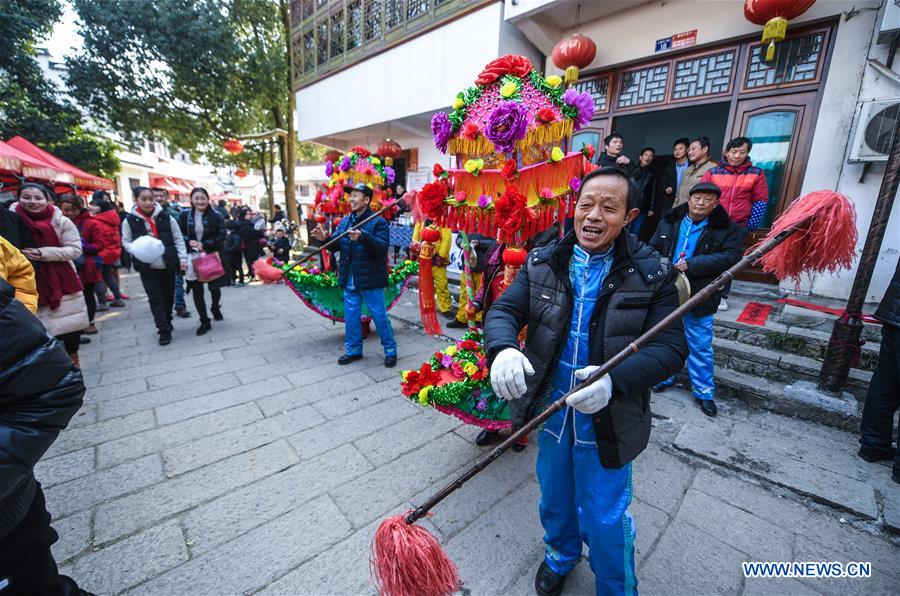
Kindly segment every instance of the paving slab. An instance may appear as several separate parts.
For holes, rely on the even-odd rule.
[[[52,519],[50,523],[60,538],[51,548],[54,559],[61,565],[89,547],[91,542],[91,512],[86,510],[61,519]]]
[[[99,404],[99,419],[103,420],[115,417],[122,416],[183,400],[187,398],[198,397],[226,390],[241,385],[237,375],[229,373],[210,377],[201,378],[175,386],[149,391],[116,399],[105,400]]]
[[[45,458],[39,461],[35,468],[35,475],[45,489],[55,485],[93,473],[95,469],[95,447],[87,447],[87,448],[60,456],[51,458]]]
[[[211,394],[186,399],[157,407],[154,411],[160,425],[170,424],[240,404],[247,403],[283,391],[291,390],[290,383],[283,377],[274,377],[265,381],[248,385],[236,386],[226,390]]]
[[[120,437],[125,436],[151,428],[157,423],[152,411],[143,411],[115,419],[103,421],[88,425],[65,429],[47,452],[46,457],[52,457],[102,443]]]

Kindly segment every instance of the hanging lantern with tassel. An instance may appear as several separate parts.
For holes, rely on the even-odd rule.
[[[435,244],[441,240],[441,233],[438,228],[431,226],[422,227],[421,236],[421,246],[419,256],[419,291],[420,313],[426,333],[430,335],[439,335],[443,333],[437,318],[434,280],[432,269],[432,259],[435,253]]]
[[[815,0],[745,0],[744,7],[744,14],[746,19],[755,24],[764,26],[762,38],[762,44],[768,44],[765,55],[765,62],[772,62],[775,58],[776,42],[782,41],[786,35],[788,20],[798,17],[808,10],[815,2]]]
[[[508,247],[503,250],[501,257],[504,267],[504,279],[503,284],[504,290],[511,285],[520,269],[525,263],[527,259],[528,253],[524,248]]]
[[[557,67],[565,70],[564,82],[569,86],[578,80],[579,70],[588,67],[596,56],[596,44],[589,38],[580,34],[576,34],[557,43],[552,52],[552,60]]]
[[[387,138],[378,145],[376,153],[385,159],[385,165],[392,166],[394,159],[399,157],[402,153],[402,148],[397,142],[389,138]]]
[[[238,154],[243,152],[244,148],[243,144],[237,139],[232,138],[226,140],[223,144],[223,148],[227,151],[234,154]]]
[[[237,169],[234,174],[237,178],[243,179],[243,178],[247,177],[248,174],[246,170],[241,169]]]
[[[325,152],[324,157],[326,161],[330,161],[335,164],[342,158],[342,152],[332,149]]]

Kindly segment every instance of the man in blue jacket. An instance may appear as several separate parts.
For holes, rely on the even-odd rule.
[[[363,339],[361,318],[363,301],[369,311],[378,331],[385,354],[384,366],[390,368],[395,367],[397,360],[397,347],[385,304],[384,289],[388,284],[387,256],[389,244],[389,225],[382,217],[376,217],[359,228],[352,230],[337,243],[329,248],[332,252],[339,252],[339,283],[344,292],[345,318],[345,353],[338,360],[338,364],[344,365],[362,358]],[[339,235],[371,216],[374,212],[368,207],[373,195],[372,189],[365,184],[344,187],[349,194],[350,215],[342,219],[334,234]],[[329,236],[320,223],[312,234],[317,239],[324,242]]]
[[[619,167],[602,167],[584,177],[574,211],[574,229],[564,237],[532,251],[513,283],[486,314],[485,341],[494,392],[509,401],[513,426],[518,427],[596,371],[598,367],[675,310],[678,305],[674,270],[660,254],[623,229],[638,215],[638,188]],[[646,448],[651,430],[650,387],[681,369],[688,351],[680,321],[673,324],[601,379],[567,397],[565,407],[551,417],[538,432],[537,475],[541,489],[540,516],[545,532],[545,556],[534,581],[538,596],[556,596],[562,591],[566,576],[582,558],[583,543],[588,543],[597,594],[635,594],[637,585],[634,568],[635,522],[628,509],[632,497],[631,462]],[[529,327],[523,350],[516,339],[525,324]]]

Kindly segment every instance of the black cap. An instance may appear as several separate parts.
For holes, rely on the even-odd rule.
[[[373,197],[373,193],[372,189],[367,184],[363,183],[358,183],[352,186],[348,185],[344,185],[344,192],[349,193],[353,191],[357,191],[361,192],[369,198],[371,199]]]
[[[717,198],[721,196],[721,190],[716,184],[709,182],[700,182],[692,187],[689,192],[689,196],[699,192],[703,192],[715,194]]]

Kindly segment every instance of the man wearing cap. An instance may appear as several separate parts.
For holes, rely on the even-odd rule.
[[[385,354],[384,365],[389,368],[395,367],[397,359],[397,348],[384,299],[384,289],[388,284],[387,257],[389,242],[389,225],[385,219],[377,217],[356,229],[351,230],[338,243],[328,248],[333,252],[339,252],[339,283],[344,292],[345,318],[345,353],[338,360],[338,364],[344,365],[362,358],[363,339],[361,319],[363,301],[368,309],[375,323]],[[352,186],[345,186],[344,191],[349,193],[350,215],[342,219],[334,234],[339,235],[370,217],[373,213],[369,206],[373,193],[371,188],[365,184],[361,183]],[[330,237],[320,223],[313,232],[315,238],[323,242]]]
[[[743,230],[729,219],[728,212],[719,204],[720,190],[714,183],[702,182],[690,188],[688,201],[674,208],[662,219],[650,244],[674,263],[674,268],[688,276],[692,294],[698,293],[717,277],[741,259],[743,244]],[[713,350],[713,315],[717,311],[722,292],[721,290],[683,317],[684,330],[689,349],[687,366],[694,396],[705,415],[716,416]],[[653,387],[658,392],[674,384],[674,376]]]

